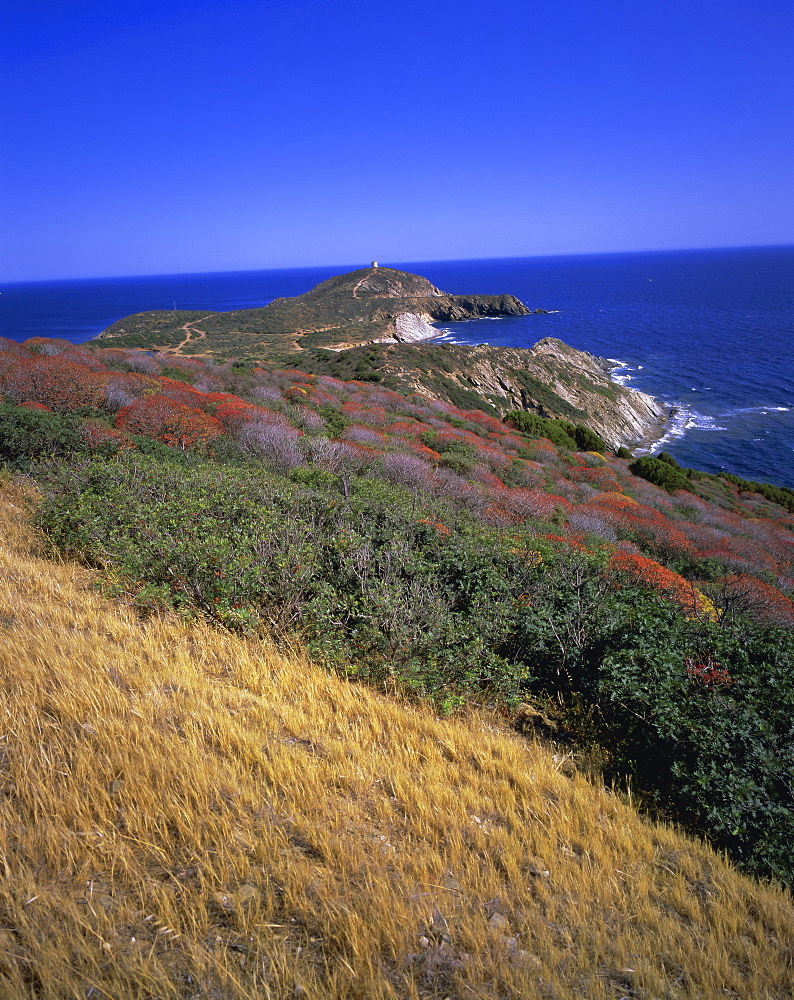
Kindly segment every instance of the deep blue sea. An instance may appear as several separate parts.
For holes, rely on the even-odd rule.
[[[680,463],[709,471],[728,470],[748,478],[794,486],[794,246],[786,246],[432,262],[387,262],[392,266],[422,274],[444,290],[455,293],[514,293],[531,307],[553,310],[550,314],[443,325],[456,341],[525,347],[548,335],[615,362],[615,378],[679,408],[662,444]],[[19,340],[32,336],[64,337],[75,343],[90,339],[115,320],[134,312],[164,308],[222,310],[263,305],[276,297],[300,294],[327,277],[357,266],[5,284],[0,286],[0,335]]]

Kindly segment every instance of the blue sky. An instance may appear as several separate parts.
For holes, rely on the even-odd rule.
[[[0,115],[0,280],[18,280],[302,266],[384,260],[418,260],[794,242],[794,3],[790,0],[523,0],[407,0],[394,4],[338,0],[4,0],[0,17],[2,60]]]

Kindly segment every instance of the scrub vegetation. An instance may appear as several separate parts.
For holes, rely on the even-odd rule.
[[[30,499],[8,482],[1,491],[0,589],[3,726],[0,843],[5,872],[0,892],[0,996],[12,998],[282,998],[555,997],[780,998],[791,996],[794,919],[789,893],[742,877],[711,849],[639,816],[631,805],[568,769],[569,760],[509,731],[500,717],[477,709],[444,721],[426,707],[379,694],[261,641],[163,613],[146,618],[96,593],[96,572],[35,556],[25,509]]]
[[[0,458],[5,467],[7,590],[0,604],[9,726],[3,749],[7,888],[2,921],[8,996],[288,996],[786,997],[792,990],[792,909],[787,892],[745,880],[712,850],[639,816],[605,785],[639,797],[644,812],[705,837],[748,874],[790,884],[794,755],[794,521],[789,490],[679,469],[668,460],[615,457],[586,425],[518,411],[506,419],[367,381],[109,348],[97,350],[40,340],[0,345]],[[41,551],[69,561],[57,565],[29,555],[34,536]]]

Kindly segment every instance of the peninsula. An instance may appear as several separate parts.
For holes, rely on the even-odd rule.
[[[100,339],[121,338],[132,347],[141,339],[166,347],[192,348],[188,352],[212,350],[216,339],[221,334],[226,340],[244,338],[247,350],[305,349],[310,346],[338,350],[373,343],[415,342],[439,336],[431,322],[526,315],[531,311],[513,295],[453,295],[441,291],[424,277],[375,265],[327,279],[302,295],[276,299],[264,307],[204,314],[182,311],[148,311],[119,320],[100,334]]]

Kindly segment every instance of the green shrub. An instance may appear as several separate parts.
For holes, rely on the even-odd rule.
[[[69,414],[59,414],[3,403],[0,407],[0,461],[19,469],[27,469],[33,460],[74,455],[88,450],[79,429],[79,418]]]
[[[645,456],[634,460],[629,466],[629,470],[636,476],[651,482],[671,492],[681,489],[691,491],[691,483],[685,472],[678,467],[674,460],[669,461],[661,458],[649,457]]]
[[[195,381],[195,376],[189,372],[177,367],[166,365],[161,368],[160,375],[168,378],[172,380],[181,381],[191,384]]]
[[[325,426],[324,430],[330,437],[335,438],[340,436],[343,432],[352,422],[331,403],[320,405],[318,411],[325,421]]]
[[[746,480],[732,474],[724,473],[721,478],[735,485],[741,490],[757,493],[777,504],[794,513],[794,490],[787,487],[781,487],[769,484]]]
[[[579,424],[574,426],[574,437],[578,450],[583,451],[593,451],[602,453],[608,450],[606,442],[595,432],[583,425]]]
[[[537,414],[526,411],[515,410],[507,413],[503,421],[520,432],[530,437],[542,437],[546,438],[556,445],[571,450],[577,450],[576,440],[566,430],[562,422],[542,417]]]
[[[109,571],[125,594],[138,592],[144,606],[155,598],[185,612],[200,613],[229,628],[300,636],[316,658],[361,680],[431,699],[442,709],[471,696],[508,705],[529,694],[571,706],[570,729],[605,746],[614,778],[627,778],[659,807],[728,850],[748,871],[794,881],[790,847],[794,834],[788,779],[794,765],[794,638],[791,631],[751,626],[740,617],[720,624],[684,618],[676,607],[640,586],[610,577],[607,551],[572,551],[534,535],[532,527],[487,528],[466,514],[382,481],[352,476],[343,484],[323,470],[297,469],[285,480],[252,465],[242,469],[190,456],[184,464],[133,454],[73,466],[49,464],[38,471],[43,500],[37,522],[62,552]],[[664,461],[651,460],[672,476],[683,474]]]

